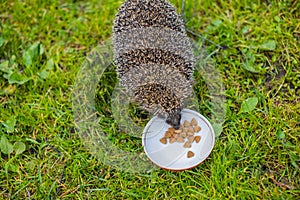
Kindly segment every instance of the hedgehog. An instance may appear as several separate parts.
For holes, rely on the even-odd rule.
[[[181,112],[184,106],[184,101],[193,94],[193,81],[192,77],[194,70],[194,57],[190,40],[186,34],[184,21],[176,11],[175,7],[165,0],[126,0],[121,6],[115,18],[113,28],[113,37],[112,41],[113,45],[114,61],[117,67],[117,73],[121,84],[132,99],[135,102],[143,109],[153,114],[165,119],[167,123],[176,129],[180,128]]]

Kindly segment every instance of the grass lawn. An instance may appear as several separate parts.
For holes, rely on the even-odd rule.
[[[172,172],[159,169],[148,173],[130,173],[102,162],[87,148],[77,133],[72,108],[72,90],[78,73],[88,53],[102,42],[111,39],[113,20],[122,1],[118,0],[64,1],[0,1],[0,162],[0,199],[295,199],[300,198],[300,42],[300,1],[280,1],[222,0],[216,1],[188,0],[185,9],[188,29],[201,34],[216,43],[228,46],[228,49],[219,51],[211,57],[218,69],[224,86],[226,99],[226,117],[221,135],[217,138],[215,146],[209,158],[202,164],[191,170],[180,172]],[[96,92],[98,101],[96,107],[105,134],[113,144],[125,151],[142,151],[141,141],[119,130],[112,114],[110,97],[117,80],[114,65],[106,69]],[[209,118],[210,114],[210,98],[206,91],[207,87],[201,73],[195,72],[195,91],[199,99],[199,110]],[[149,118],[143,120],[142,113],[131,107],[132,118],[141,124],[145,124]],[[208,42],[204,42],[209,54],[218,47]],[[181,0],[171,0],[177,9],[181,10]]]

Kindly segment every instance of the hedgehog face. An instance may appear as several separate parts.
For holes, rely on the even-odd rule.
[[[180,124],[181,118],[180,110],[177,110],[171,114],[169,114],[169,115],[166,120],[166,121],[169,125],[173,126],[174,129],[178,130],[180,128]]]

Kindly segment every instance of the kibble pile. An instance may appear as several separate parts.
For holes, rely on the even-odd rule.
[[[194,118],[190,121],[192,122],[188,122],[186,119],[184,122],[180,127],[178,130],[176,130],[172,127],[168,128],[168,129],[165,133],[164,138],[163,136],[160,140],[161,143],[166,144],[169,142],[171,144],[176,142],[180,143],[184,143],[183,146],[185,148],[191,148],[193,142],[199,143],[201,139],[201,136],[197,135],[196,137],[195,134],[201,131],[201,127],[198,124],[195,118]],[[190,151],[188,151],[187,156],[189,158],[193,157],[194,156],[194,152]]]

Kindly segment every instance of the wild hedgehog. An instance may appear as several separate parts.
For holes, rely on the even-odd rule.
[[[114,61],[117,67],[117,72],[120,79],[120,83],[136,103],[146,110],[153,114],[166,119],[167,123],[178,129],[180,125],[181,115],[185,99],[192,95],[193,89],[192,81],[192,76],[194,69],[194,58],[190,41],[185,32],[185,26],[181,16],[177,14],[174,7],[169,3],[163,0],[126,0],[122,5],[114,20],[113,33],[113,43]]]

